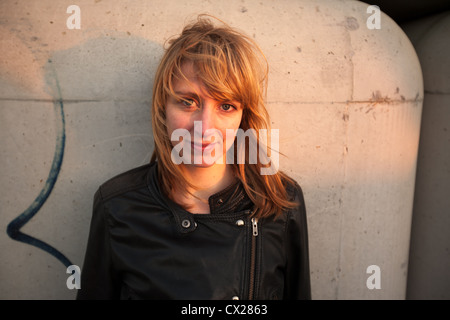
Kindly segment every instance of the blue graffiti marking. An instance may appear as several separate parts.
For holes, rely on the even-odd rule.
[[[65,122],[63,104],[62,98],[55,102],[54,105],[57,121],[57,131],[56,146],[53,160],[49,175],[43,188],[37,197],[29,207],[20,215],[8,224],[7,229],[7,233],[12,239],[26,243],[37,247],[49,253],[55,257],[67,267],[73,264],[63,254],[53,247],[46,243],[22,232],[20,230],[41,208],[48,198],[54,187],[58,177],[62,164],[65,146]]]

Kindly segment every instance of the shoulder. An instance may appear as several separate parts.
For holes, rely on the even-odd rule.
[[[153,166],[152,164],[148,164],[132,169],[117,175],[110,179],[100,185],[98,193],[100,192],[103,200],[107,200],[110,198],[115,197],[124,193],[141,188],[147,186],[147,181],[148,175]]]
[[[286,190],[290,201],[295,203],[294,207],[287,210],[287,228],[292,231],[299,232],[304,238],[307,234],[307,212],[302,188],[296,180],[292,179],[292,182],[286,185]]]
[[[293,204],[293,207],[287,209],[286,213],[286,217],[289,224],[294,221],[294,224],[299,224],[306,225],[306,217],[307,213],[304,196],[302,188],[296,180],[290,177],[283,173],[283,183],[285,187],[287,195],[287,200]]]
[[[302,187],[300,186],[296,180],[291,177],[290,177],[285,174],[284,173],[282,177],[283,185],[285,186],[289,202],[290,201],[296,202],[298,203],[302,206],[304,206],[304,199]]]

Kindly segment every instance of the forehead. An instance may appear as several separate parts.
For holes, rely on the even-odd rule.
[[[198,75],[198,71],[193,62],[191,61],[186,61],[181,64],[179,71],[175,72],[173,80],[173,87],[176,92],[194,92],[198,94],[205,94],[209,96],[207,92],[206,88],[202,81]]]
[[[249,90],[241,90],[242,86],[241,79],[236,79],[230,75],[226,69],[221,66],[217,66],[213,64],[205,63],[201,60],[198,62],[186,59],[176,66],[172,74],[171,87],[169,94],[179,98],[181,93],[193,93],[198,96],[208,97],[218,101],[236,101],[242,104],[245,100],[242,94]]]
[[[198,83],[201,81],[198,75],[198,71],[193,62],[189,61],[186,61],[181,64],[180,69],[175,71],[173,79],[173,85],[180,85],[184,84],[185,85],[189,83],[189,82]]]

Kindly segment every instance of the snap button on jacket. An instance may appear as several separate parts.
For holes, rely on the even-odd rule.
[[[287,191],[300,205],[296,208],[285,212],[277,219],[270,218],[254,219],[250,217],[253,205],[239,181],[209,198],[210,214],[192,214],[169,199],[160,190],[157,175],[157,162],[137,168],[117,176],[101,185],[94,197],[93,211],[87,247],[81,274],[81,286],[76,299],[234,299],[232,298],[265,300],[272,299],[311,299],[306,210],[301,188],[297,185]]]

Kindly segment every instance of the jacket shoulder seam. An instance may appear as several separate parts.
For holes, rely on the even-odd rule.
[[[147,164],[146,165],[138,167],[122,173],[112,178],[101,184],[100,188],[102,196],[103,201],[106,201],[112,198],[130,191],[141,188],[147,186],[146,176],[151,165]]]

